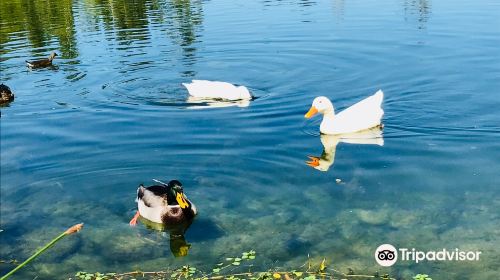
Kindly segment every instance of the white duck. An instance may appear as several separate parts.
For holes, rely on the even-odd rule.
[[[324,134],[320,136],[323,147],[323,152],[320,157],[312,156],[308,156],[310,160],[305,163],[310,166],[320,171],[327,171],[334,162],[335,158],[336,148],[339,143],[360,144],[367,144],[383,146],[384,142],[382,131],[379,126],[374,128],[354,133],[334,135],[326,135]]]
[[[236,86],[232,84],[225,82],[216,81],[198,80],[192,80],[192,83],[183,83],[183,86],[185,86],[189,93],[190,97],[210,99],[233,100],[249,100],[253,98],[249,91],[245,86]]]
[[[335,114],[333,105],[327,97],[322,96],[315,98],[309,111],[305,114],[305,118],[310,118],[316,114],[319,113],[323,114],[323,119],[320,126],[320,132],[323,134],[338,134],[351,133],[367,129],[381,125],[381,119],[384,113],[381,104],[383,100],[383,90],[378,90],[375,94],[362,100],[339,113]]]

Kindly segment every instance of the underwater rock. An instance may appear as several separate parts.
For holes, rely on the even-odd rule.
[[[349,249],[351,251],[355,253],[360,256],[369,256],[373,255],[373,250],[374,250],[372,242],[371,242],[367,240],[364,240],[360,242],[354,242],[350,244]]]
[[[389,223],[392,227],[400,229],[403,228],[409,228],[415,226],[418,220],[418,215],[414,213],[416,212],[414,211],[410,211],[401,210],[393,212],[392,212]]]
[[[378,270],[378,267],[373,267],[372,268],[373,264],[366,261],[364,261],[360,259],[352,259],[348,257],[343,257],[342,259],[335,262],[335,266],[341,270],[342,272],[347,273],[348,273],[350,268],[351,269],[356,273],[365,274],[372,274],[371,272]]]
[[[185,234],[191,242],[199,242],[211,240],[214,240],[221,237],[225,234],[224,230],[216,224],[213,220],[206,218],[197,218],[190,227],[189,231]]]
[[[361,221],[367,224],[374,225],[382,225],[387,223],[389,219],[389,211],[385,209],[376,210],[372,210],[356,209],[354,211],[359,219]]]
[[[55,275],[59,275],[60,273],[59,268],[58,270],[58,265],[55,263],[42,262],[38,262],[33,265],[36,271],[36,273],[43,277],[49,277]]]
[[[290,253],[290,254],[301,255],[306,254],[311,247],[312,247],[312,243],[310,242],[297,237],[298,236],[293,236],[286,241],[285,240],[285,245],[286,251]]]
[[[96,254],[88,254],[76,253],[69,257],[64,261],[64,268],[74,274],[75,272],[83,270],[84,271],[102,271],[106,269],[106,265],[110,265],[100,256]],[[61,267],[61,263],[57,264]],[[58,274],[61,274],[60,270]]]
[[[400,272],[399,272],[398,276],[402,278],[400,279],[414,279],[413,276],[414,276],[419,272],[415,272],[409,269],[404,269]]]
[[[169,248],[169,240],[168,236],[162,237],[160,233],[152,232],[150,239],[143,236],[139,236],[130,230],[126,230],[118,231],[112,228],[100,228],[93,231],[94,235],[86,237],[90,239],[92,248],[97,251],[93,252],[94,253],[102,256],[107,259],[112,259],[119,262],[126,262],[148,258],[151,258],[163,256]],[[155,235],[161,238],[159,241],[154,241]]]
[[[26,234],[22,235],[23,244],[20,248],[20,253],[22,253],[16,257],[21,258],[30,256],[43,246],[54,238],[61,234],[66,229],[58,227],[52,227],[50,228],[38,228]],[[70,238],[66,238],[52,247],[50,249],[50,253],[41,255],[39,258],[43,261],[52,262],[57,262],[64,259],[78,250],[82,243],[81,235],[75,235]]]

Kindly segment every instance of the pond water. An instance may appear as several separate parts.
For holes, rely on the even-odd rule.
[[[295,268],[310,259],[317,263],[324,258],[338,270],[372,274],[377,270],[405,280],[418,273],[428,273],[435,279],[497,279],[500,272],[500,124],[500,54],[500,5],[494,0],[464,1],[403,0],[381,1],[309,1],[305,0],[257,1],[118,0],[52,1],[14,0],[0,2],[0,79],[16,93],[16,101],[1,109],[1,133],[0,260],[23,259],[66,228],[81,221],[86,225],[78,235],[66,238],[11,279],[66,279],[78,271],[103,271],[158,270],[190,264],[209,271],[221,259],[254,249],[257,253],[254,270],[272,267]],[[314,169],[306,164],[309,155],[322,156],[323,146],[318,132],[320,117],[305,121],[304,116],[315,96],[327,95],[340,110],[380,89],[385,91],[383,145],[338,144],[325,150],[322,168]],[[171,251],[168,234],[153,231],[142,225],[132,228],[127,224],[134,214],[136,189],[140,183],[153,184],[153,180],[180,179],[188,196],[200,211],[184,238],[191,246],[187,256],[176,258]],[[247,86],[257,98],[247,106],[211,108],[202,104],[194,110],[181,83],[196,79],[220,80]],[[374,260],[375,249],[382,243],[421,250],[459,249],[483,252],[479,261],[431,262],[399,262],[389,268],[380,267]],[[24,60],[47,56],[52,50],[59,54],[51,69],[27,70]],[[13,265],[0,264],[0,275],[8,271]]]

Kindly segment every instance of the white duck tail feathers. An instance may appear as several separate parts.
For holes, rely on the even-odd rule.
[[[366,98],[368,99],[373,98],[373,102],[383,111],[381,108],[381,107],[383,100],[384,96],[384,92],[383,91],[379,89],[377,92],[370,97]]]
[[[216,81],[200,80],[192,80],[192,83],[181,83],[187,89],[190,96],[199,98],[216,99],[229,100],[233,100],[252,99],[252,96],[249,91],[245,86],[238,86],[225,82]]]

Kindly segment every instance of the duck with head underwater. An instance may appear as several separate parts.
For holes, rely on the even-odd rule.
[[[136,226],[139,216],[149,221],[167,226],[180,224],[191,220],[197,215],[197,210],[195,206],[187,197],[184,193],[182,185],[178,180],[172,180],[167,184],[154,180],[161,184],[145,187],[141,184],[138,189],[136,201],[138,205],[138,210],[132,219],[129,223],[132,226]]]

